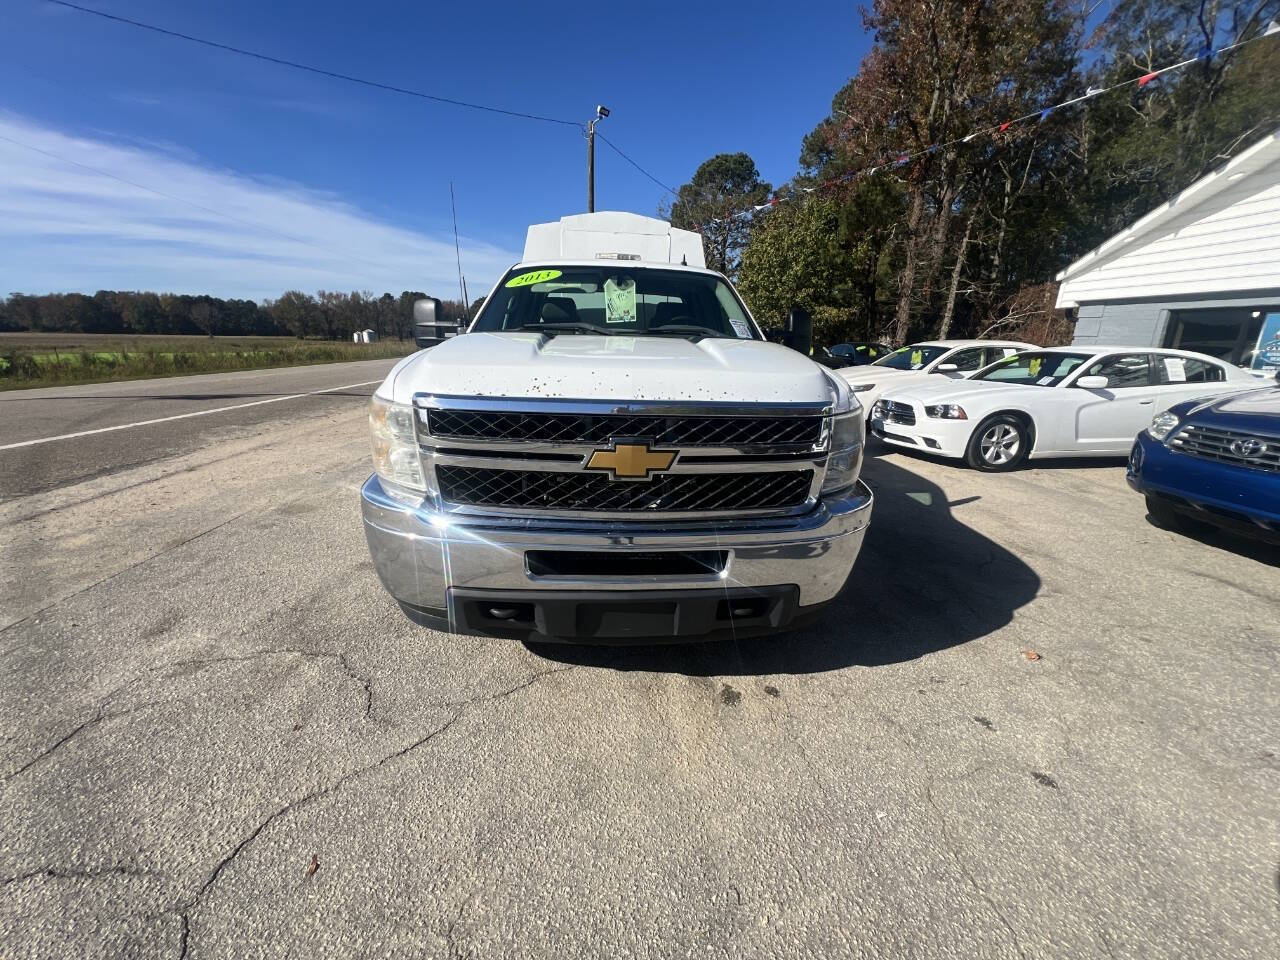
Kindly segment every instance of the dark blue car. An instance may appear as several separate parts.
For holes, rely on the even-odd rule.
[[[1149,514],[1160,525],[1173,529],[1193,527],[1196,521],[1280,543],[1280,384],[1263,389],[1217,398],[1184,402],[1157,416],[1150,427],[1139,435],[1130,455],[1127,477],[1130,486],[1145,495]]]

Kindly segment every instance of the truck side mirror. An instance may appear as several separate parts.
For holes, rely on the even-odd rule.
[[[413,330],[415,343],[420,349],[433,346],[448,338],[458,335],[461,329],[457,324],[443,321],[442,306],[440,299],[428,297],[416,300],[413,306]]]
[[[812,321],[809,313],[799,306],[795,306],[789,311],[786,327],[786,345],[808,357],[812,348]]]

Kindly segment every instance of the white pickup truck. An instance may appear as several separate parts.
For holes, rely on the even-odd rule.
[[[530,227],[524,258],[500,279],[465,332],[400,361],[377,390],[370,406],[375,472],[361,489],[364,528],[380,581],[414,620],[440,629],[538,641],[615,642],[707,640],[772,632],[803,625],[840,593],[859,551],[872,509],[872,492],[860,481],[865,415],[848,385],[802,354],[766,340],[726,278],[705,268],[700,235],[632,214],[593,213]],[[419,318],[434,326],[429,301]]]

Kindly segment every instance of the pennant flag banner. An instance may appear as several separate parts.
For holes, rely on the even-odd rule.
[[[903,167],[913,158],[933,154],[943,147],[971,142],[983,134],[1003,133],[1015,125],[1034,119],[1040,125],[1053,113],[1063,108],[1133,84],[1139,89],[1143,89],[1161,75],[1242,47],[1259,39],[1280,35],[1280,23],[1272,19],[1263,33],[1249,39],[1220,48],[1214,48],[1207,44],[1202,46],[1194,57],[1142,75],[1104,87],[1088,86],[1082,96],[1036,110],[1023,116],[1004,121],[997,126],[973,131],[962,137],[941,143],[932,144],[914,153],[899,153],[893,161],[857,171],[847,172],[839,176],[802,189],[806,194],[838,184],[850,183],[859,177],[866,177],[885,169]],[[792,197],[774,194],[767,202],[732,216],[696,226],[699,231],[705,225],[730,221],[772,208]]]

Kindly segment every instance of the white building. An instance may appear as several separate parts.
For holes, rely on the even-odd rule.
[[[1203,352],[1238,364],[1263,366],[1257,347],[1280,336],[1280,132],[1276,130],[1059,273],[1058,307],[1076,310],[1075,344],[1113,343],[1176,347]]]

